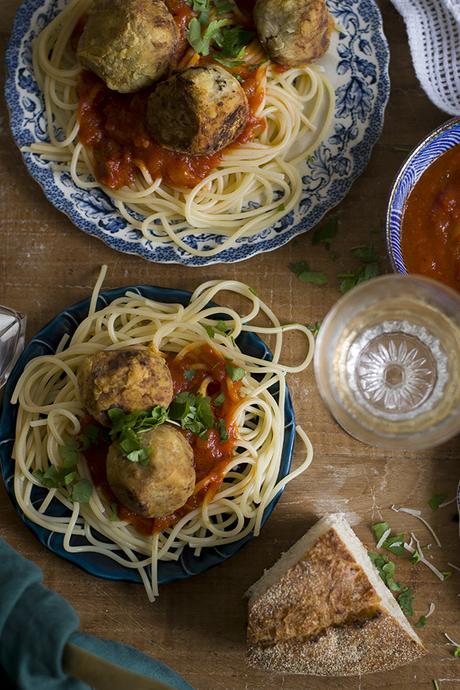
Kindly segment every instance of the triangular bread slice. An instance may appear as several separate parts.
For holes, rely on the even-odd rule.
[[[324,676],[351,676],[388,670],[413,661],[427,652],[367,555],[366,551],[342,514],[331,514],[322,518],[249,589],[248,640],[248,661],[251,666],[282,673],[297,673]]]

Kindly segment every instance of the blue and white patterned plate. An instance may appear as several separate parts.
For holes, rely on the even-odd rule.
[[[86,299],[70,307],[58,315],[34,336],[19,359],[7,383],[4,393],[4,404],[0,420],[0,467],[7,492],[21,518],[43,545],[54,553],[79,566],[89,573],[106,579],[142,582],[135,569],[126,568],[112,560],[99,554],[90,552],[70,553],[63,548],[63,535],[48,530],[32,522],[25,517],[17,503],[14,492],[14,462],[11,457],[15,435],[17,407],[9,402],[17,382],[27,363],[36,356],[53,354],[65,334],[72,336],[78,325],[87,316],[90,300]],[[238,541],[217,547],[203,549],[199,557],[195,556],[193,550],[186,547],[178,561],[159,562],[158,581],[162,584],[186,578],[200,573],[228,559],[252,539],[253,535],[249,534]],[[124,295],[127,290],[135,291],[149,299],[169,303],[189,304],[191,293],[185,291],[141,285],[132,287],[108,290],[99,295],[97,308],[102,308],[114,300]],[[284,478],[290,471],[295,435],[295,418],[290,394],[287,390],[285,405],[285,422],[283,448],[278,480]],[[237,340],[238,346],[246,354],[263,359],[271,360],[271,353],[263,341],[253,333],[242,333]],[[271,514],[282,493],[280,490],[265,509],[262,520],[262,526]],[[59,502],[50,504],[50,511],[57,516],[62,516],[67,509]],[[32,495],[32,502],[36,497],[41,503],[43,489],[36,487]],[[77,537],[72,540],[74,544],[87,543],[84,538]]]
[[[275,224],[250,238],[241,238],[236,245],[215,257],[192,256],[172,243],[160,245],[145,237],[121,217],[106,194],[100,189],[82,190],[76,187],[67,173],[54,171],[34,154],[24,153],[24,159],[30,173],[41,186],[50,202],[66,214],[77,227],[102,240],[116,250],[139,255],[148,260],[164,263],[179,263],[196,266],[224,262],[237,262],[259,253],[276,249],[298,235],[314,227],[324,215],[344,198],[353,182],[365,169],[373,147],[380,135],[389,91],[388,65],[389,55],[388,45],[383,33],[381,16],[374,0],[326,0],[340,30],[334,37],[329,54],[318,64],[323,64],[332,81],[336,97],[336,105],[332,132],[316,152],[305,169],[302,198],[298,206]],[[17,145],[21,148],[38,141],[47,141],[41,93],[32,71],[31,42],[65,4],[67,0],[25,0],[17,13],[6,57],[7,66],[6,97],[10,112],[11,128]],[[200,249],[209,249],[223,240],[220,236],[194,232],[185,239],[189,246]]]
[[[407,274],[401,249],[401,222],[406,200],[418,180],[428,167],[441,155],[454,146],[460,144],[460,118],[454,118],[445,123],[428,135],[408,157],[398,174],[391,193],[387,214],[386,233],[388,253],[393,270],[400,273]]]

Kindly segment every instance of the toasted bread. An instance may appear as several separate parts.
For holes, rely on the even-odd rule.
[[[250,665],[270,671],[325,676],[351,676],[388,670],[413,661],[425,654],[426,650],[372,564],[365,549],[342,514],[332,514],[322,518],[249,589],[248,644],[248,660]]]

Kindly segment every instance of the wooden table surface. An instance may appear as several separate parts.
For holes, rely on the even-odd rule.
[[[439,532],[444,547],[431,549],[433,562],[445,570],[449,561],[460,565],[458,526],[453,505],[432,513],[426,502],[436,492],[453,497],[460,474],[458,438],[438,449],[416,453],[389,452],[368,447],[347,436],[330,417],[319,397],[311,368],[307,373],[289,377],[297,414],[313,443],[316,456],[310,469],[289,486],[260,536],[228,562],[192,579],[162,587],[159,601],[149,606],[142,586],[98,580],[44,549],[18,518],[2,487],[0,491],[0,536],[43,569],[46,584],[69,600],[79,614],[83,631],[129,643],[175,668],[198,690],[214,690],[387,689],[430,688],[438,678],[443,689],[460,687],[460,659],[455,659],[443,636],[443,631],[460,640],[460,571],[442,584],[423,565],[413,566],[405,559],[398,559],[399,579],[415,589],[415,622],[433,600],[437,608],[421,635],[430,652],[422,661],[388,673],[348,679],[278,676],[252,670],[245,665],[246,608],[243,593],[318,517],[329,511],[345,511],[361,539],[370,547],[374,542],[369,526],[381,516],[397,529],[415,530],[424,543],[432,540],[415,518],[389,511],[391,503],[419,507]],[[88,296],[102,262],[109,266],[106,287],[145,283],[189,289],[210,278],[246,279],[285,321],[313,322],[322,318],[339,297],[336,275],[355,266],[348,248],[373,241],[381,253],[383,270],[387,270],[383,230],[388,195],[393,178],[406,155],[402,149],[412,146],[449,117],[431,105],[420,88],[411,63],[403,22],[388,0],[378,0],[391,50],[392,89],[383,134],[373,153],[370,164],[342,204],[331,215],[339,217],[340,231],[334,247],[341,256],[333,263],[323,247],[313,246],[307,234],[278,250],[240,264],[196,269],[148,263],[137,257],[119,254],[74,227],[68,219],[51,206],[36,183],[29,177],[11,137],[5,104],[0,110],[0,302],[27,313],[29,336],[67,305]],[[330,280],[326,287],[301,284],[289,269],[290,262],[306,257],[315,268],[326,272]],[[1,0],[0,43],[4,51],[18,0]],[[299,462],[301,449],[297,450],[293,464]]]

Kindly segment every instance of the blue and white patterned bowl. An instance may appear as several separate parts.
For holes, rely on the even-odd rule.
[[[401,248],[401,223],[406,201],[410,193],[421,176],[430,165],[440,156],[454,146],[460,143],[460,118],[454,118],[443,124],[426,137],[408,157],[398,174],[391,193],[387,214],[386,231],[387,248],[390,261],[394,271],[404,274],[408,273],[403,258]]]
[[[299,205],[274,225],[261,231],[252,237],[240,238],[236,244],[217,256],[194,256],[170,243],[162,244],[146,238],[120,215],[108,196],[99,188],[83,190],[76,187],[67,172],[53,170],[36,155],[24,152],[24,161],[31,175],[41,186],[49,201],[68,216],[73,223],[85,232],[102,240],[116,250],[139,255],[148,260],[164,263],[179,263],[193,266],[241,261],[261,252],[274,250],[298,235],[314,227],[326,213],[345,197],[354,181],[365,169],[373,147],[380,135],[389,94],[389,79],[388,75],[389,49],[383,32],[381,15],[374,0],[326,0],[340,32],[334,33],[330,50],[320,63],[330,76],[336,99],[335,111],[330,134],[301,171],[303,187]],[[47,141],[42,94],[33,73],[31,44],[37,35],[66,4],[67,0],[25,0],[17,12],[6,57],[7,73],[5,91],[14,139],[20,149],[38,141]],[[223,242],[222,235],[194,232],[182,239],[190,246],[201,250],[211,248]]]
[[[44,546],[57,555],[79,566],[89,573],[106,579],[141,582],[139,574],[133,569],[127,568],[108,558],[94,552],[70,553],[63,548],[63,534],[52,532],[30,521],[21,510],[14,495],[14,462],[11,457],[14,441],[18,406],[9,402],[17,382],[27,363],[37,356],[53,354],[65,334],[72,336],[79,324],[87,316],[90,300],[86,299],[68,308],[59,314],[34,336],[19,359],[11,374],[4,391],[4,403],[0,419],[0,468],[8,494],[21,518]],[[251,533],[236,542],[216,547],[203,549],[200,556],[195,556],[192,548],[186,547],[178,561],[158,562],[158,582],[162,584],[186,578],[200,573],[228,559],[253,538]],[[102,308],[114,300],[124,295],[127,290],[136,292],[150,299],[170,303],[189,304],[191,293],[185,291],[142,285],[109,290],[99,293],[98,308]],[[285,421],[283,447],[278,480],[284,478],[290,471],[295,435],[295,417],[290,395],[288,390],[285,402]],[[253,333],[242,333],[236,341],[242,351],[252,356],[270,360],[273,355],[262,340]],[[281,489],[264,510],[262,525],[266,522],[282,494]],[[58,502],[49,507],[59,518],[66,509]],[[41,488],[35,487],[31,499],[40,499]],[[87,543],[83,537],[77,537],[74,544]]]

